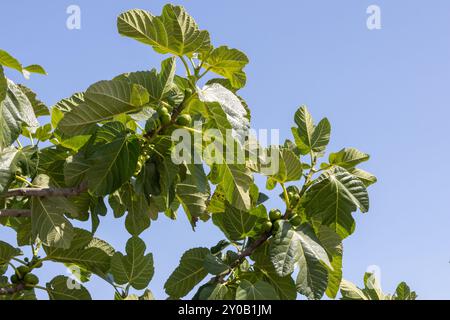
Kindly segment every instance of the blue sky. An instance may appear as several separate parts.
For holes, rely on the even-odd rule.
[[[332,124],[331,152],[346,146],[356,147],[371,154],[372,159],[363,167],[377,175],[379,182],[370,189],[371,207],[369,214],[357,214],[357,232],[344,242],[344,277],[359,284],[368,266],[377,265],[381,271],[381,282],[386,291],[392,292],[399,281],[407,281],[421,298],[450,299],[450,238],[447,233],[450,225],[448,172],[447,165],[450,155],[448,139],[450,94],[450,2],[445,0],[424,1],[412,0],[383,1],[379,0],[251,1],[196,1],[174,1],[185,6],[202,28],[210,31],[214,44],[235,47],[247,53],[251,61],[247,69],[248,85],[241,93],[252,109],[252,123],[255,128],[279,128],[283,139],[289,137],[294,111],[302,104],[306,104],[316,119],[327,116]],[[159,14],[165,1],[74,0],[38,1],[15,0],[3,2],[0,23],[0,47],[14,54],[25,64],[38,63],[46,67],[49,75],[45,77],[34,76],[27,83],[49,105],[100,80],[108,79],[120,73],[157,67],[161,58],[148,47],[118,35],[116,31],[116,18],[119,13],[132,8],[143,8]],[[142,236],[155,259],[156,274],[150,285],[157,298],[165,298],[162,284],[176,266],[182,253],[191,247],[213,245],[222,238],[211,223],[201,224],[194,234],[182,214],[176,223],[161,217]],[[123,251],[127,238],[123,222],[109,217],[103,219],[98,235]],[[369,31],[366,26],[366,8],[373,3],[381,7],[382,30]],[[66,25],[66,7],[75,3],[81,7],[81,30],[67,30]],[[95,298],[110,298],[114,294],[109,286],[100,281],[93,281],[87,285]],[[38,274],[47,281],[53,272],[66,272],[61,266],[52,265]],[[14,235],[2,227],[0,238],[10,240]],[[279,200],[270,200],[268,207],[281,206]],[[17,81],[24,81],[10,71],[7,75]]]

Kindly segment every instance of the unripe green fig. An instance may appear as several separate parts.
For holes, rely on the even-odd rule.
[[[271,231],[271,230],[273,226],[272,222],[268,221],[267,221],[263,224],[262,229],[264,232],[268,232]]]
[[[16,274],[12,274],[14,275],[11,275],[10,280],[12,284],[16,284],[19,283],[20,280],[19,279],[17,275]]]
[[[38,284],[39,283],[39,279],[36,275],[29,273],[30,274],[26,274],[26,276],[24,278],[24,282],[29,285],[33,285],[33,286]]]
[[[290,203],[292,206],[296,206],[298,203],[300,199],[300,196],[299,195],[295,193],[291,199],[290,197]]]
[[[289,220],[291,224],[295,227],[299,226],[300,225],[302,221],[301,217],[297,214],[294,215],[294,216],[289,219],[291,220]]]
[[[191,124],[192,120],[191,116],[187,114],[183,114],[178,117],[176,121],[178,125],[183,126],[189,126]]]
[[[270,209],[269,216],[270,220],[273,222],[282,218],[282,214],[280,210],[276,209],[272,209],[271,211]]]
[[[170,114],[166,113],[161,115],[160,114],[160,118],[162,125],[167,125],[171,122],[171,118]]]
[[[279,223],[274,223],[273,226],[273,231],[277,232],[280,228],[281,224]]]
[[[19,278],[23,279],[25,275],[29,273],[30,272],[30,268],[27,266],[20,266],[17,268],[17,272],[16,272],[19,277]]]
[[[39,261],[32,266],[35,268],[41,268],[43,265],[42,261]]]
[[[162,116],[164,114],[169,114],[169,112],[167,108],[166,107],[162,107],[158,109],[157,112],[159,116]]]

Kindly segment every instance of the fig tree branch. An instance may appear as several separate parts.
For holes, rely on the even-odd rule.
[[[11,189],[0,196],[1,197],[5,198],[21,196],[26,197],[66,197],[75,196],[79,195],[87,190],[87,184],[80,184],[79,186],[71,188],[25,188]]]
[[[15,209],[3,209],[5,210],[0,210],[0,217],[30,217],[31,215],[31,210]]]
[[[16,293],[17,293],[24,290],[25,289],[25,285],[22,283],[20,283],[16,285],[11,287],[6,287],[0,288],[0,295],[10,295]]]
[[[246,248],[241,252],[239,254],[237,258],[234,262],[231,267],[233,268],[240,264],[242,260],[251,255],[252,255],[255,250],[261,246],[264,242],[268,240],[271,235],[270,233],[266,233],[252,243]]]
[[[270,233],[266,233],[252,243],[241,252],[239,253],[237,257],[234,261],[235,262],[231,263],[230,268],[223,273],[217,276],[212,279],[212,282],[221,283],[223,282],[225,277],[231,273],[233,269],[240,265],[245,258],[253,254],[256,250],[258,248],[266,241],[270,238],[271,234]]]

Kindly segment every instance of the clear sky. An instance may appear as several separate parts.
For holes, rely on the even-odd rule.
[[[448,168],[450,153],[448,138],[450,110],[450,2],[446,0],[386,0],[234,1],[174,1],[184,5],[202,27],[210,31],[214,44],[235,47],[247,53],[251,61],[247,69],[248,85],[241,93],[252,109],[252,123],[255,128],[279,128],[283,139],[289,137],[294,111],[302,104],[307,104],[316,119],[327,116],[332,124],[331,150],[336,151],[345,146],[352,146],[371,154],[372,159],[363,167],[377,175],[379,183],[370,188],[371,208],[368,214],[357,214],[357,231],[344,242],[344,277],[359,284],[368,266],[377,265],[381,271],[381,281],[385,291],[392,292],[397,283],[404,280],[423,298],[450,299],[450,239],[448,232],[450,226]],[[49,73],[48,77],[34,76],[27,83],[49,105],[100,80],[109,79],[120,73],[157,67],[162,57],[144,45],[118,35],[116,28],[116,18],[119,13],[132,8],[143,8],[159,14],[165,1],[76,0],[3,1],[0,22],[0,47],[14,54],[25,64],[41,63]],[[223,237],[210,223],[201,224],[194,234],[184,216],[180,213],[180,219],[174,223],[163,216],[141,235],[154,255],[156,272],[150,286],[157,298],[165,298],[163,285],[184,251],[192,247],[213,245]],[[103,219],[97,235],[123,251],[128,236],[121,221],[109,216]],[[75,3],[81,7],[81,30],[67,30],[66,25],[66,7]],[[380,6],[382,29],[369,31],[366,26],[367,7],[373,4]],[[94,298],[112,298],[112,287],[95,279],[87,285]],[[57,271],[65,273],[64,267],[53,265],[39,271],[42,281]],[[0,240],[13,239],[11,232],[1,227]],[[270,200],[269,208],[282,204],[276,200]],[[9,72],[11,79],[23,81],[16,74]]]

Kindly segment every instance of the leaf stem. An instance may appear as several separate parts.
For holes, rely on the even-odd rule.
[[[197,74],[197,67],[194,62],[192,58],[189,58],[189,60],[193,69],[195,74]]]
[[[24,177],[17,175],[15,175],[15,178],[20,181],[26,184],[30,187],[34,187],[35,186]]]
[[[32,286],[36,289],[38,289],[48,292],[48,289],[44,287],[38,285],[34,285],[36,286]]]
[[[131,286],[132,285],[128,284],[127,285],[125,288],[125,293],[126,297],[128,297],[130,288]]]
[[[206,75],[209,71],[208,67],[206,70],[205,68],[205,71],[197,77],[197,80],[199,80]]]
[[[15,272],[17,272],[17,268],[10,262],[7,263],[13,268]]]
[[[12,260],[13,260],[20,263],[24,265],[26,265],[28,264],[24,261],[20,259],[13,257]]]
[[[203,132],[199,130],[197,130],[193,128],[187,127],[185,126],[175,125],[176,128],[185,129],[192,132],[197,133],[198,133],[202,134]]]
[[[287,190],[284,183],[280,183],[281,186],[283,190],[283,193],[286,203],[287,208],[289,211],[290,207],[290,202]]]
[[[32,147],[36,146],[35,145],[34,139],[33,138],[31,132],[29,132],[29,137]]]
[[[135,122],[137,127],[143,132],[146,130],[140,125],[139,124],[138,122]]]
[[[192,75],[191,72],[191,71],[186,61],[183,56],[179,56],[180,59],[184,65],[185,68],[188,76],[190,77]]]
[[[305,178],[305,182],[299,194],[300,198],[302,197],[310,185],[311,181],[312,178],[315,173],[320,171],[321,170],[317,171],[315,169],[316,161],[317,161],[314,157],[312,151],[310,151],[311,162],[311,166],[310,170],[308,174]]]

